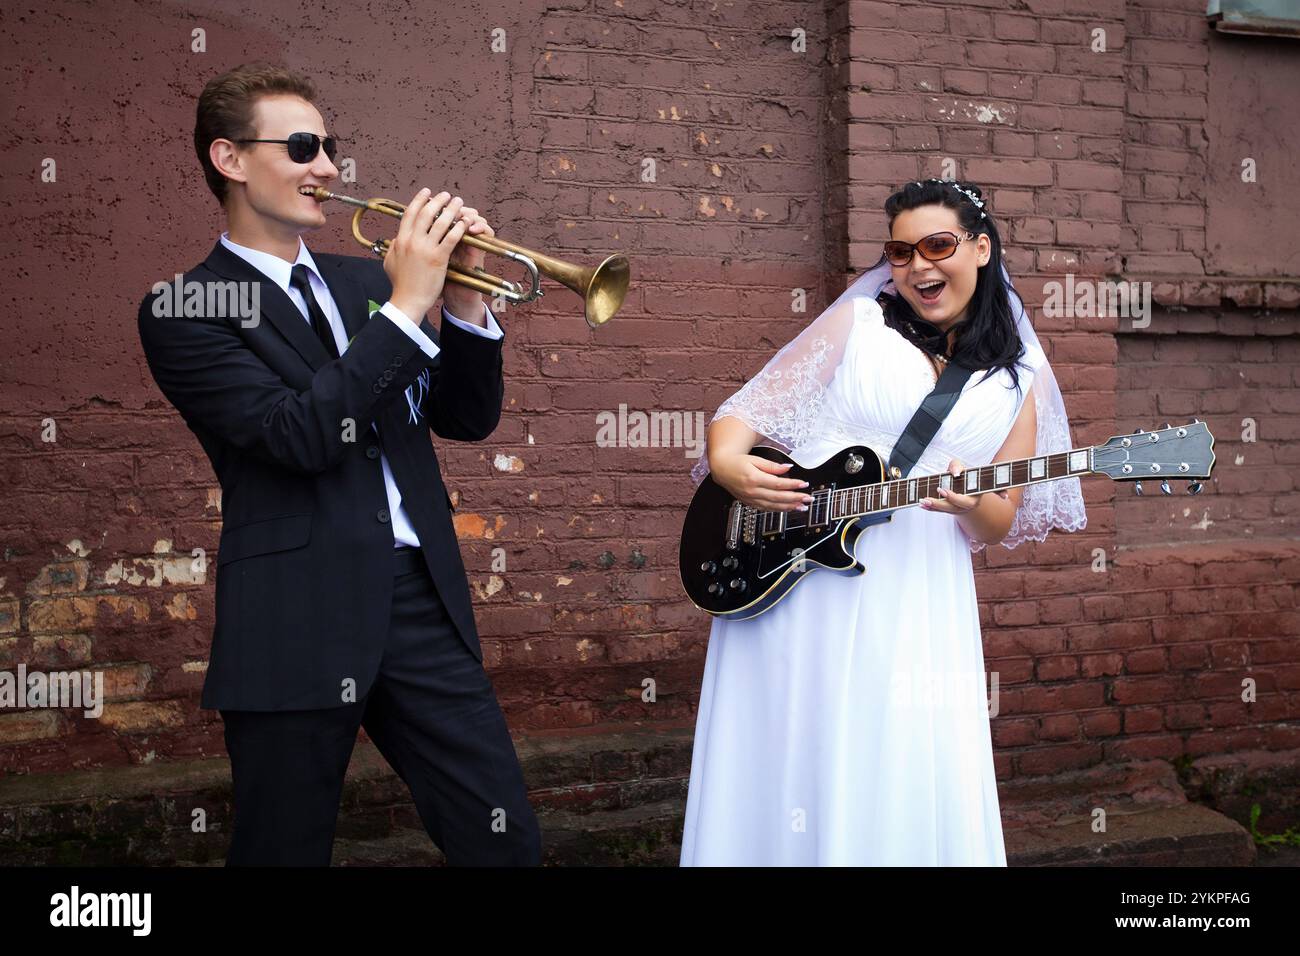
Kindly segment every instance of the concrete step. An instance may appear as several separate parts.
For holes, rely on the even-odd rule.
[[[232,817],[229,761],[223,757],[43,775],[10,775],[0,781],[0,865],[221,865],[224,861]],[[549,864],[674,862],[689,769],[693,726],[676,723],[659,725],[622,724],[615,728],[589,728],[524,736],[514,742],[543,832],[545,860]],[[437,865],[443,857],[423,829],[408,789],[370,742],[358,741],[348,768],[338,817],[334,861],[340,865]],[[194,811],[201,811],[202,830],[193,833]]]
[[[1008,866],[1106,865],[1111,866],[1250,866],[1256,862],[1256,850],[1250,834],[1240,823],[1210,808],[1189,802],[1174,767],[1164,760],[1100,766],[1044,778],[1018,778],[999,787]]]
[[[561,811],[538,813],[544,841],[544,863],[549,864],[612,866],[639,865],[677,866],[680,858],[685,802],[683,797],[667,799],[618,810],[580,813]]]
[[[1050,825],[1022,827],[1004,831],[1008,866],[1252,866],[1255,862],[1255,848],[1249,833],[1237,823],[1217,812],[1192,804],[1108,813],[1105,832],[1094,832],[1091,818],[1063,819]]]
[[[366,839],[346,839],[336,837],[331,860],[333,866],[445,866],[445,859],[424,829],[396,828],[388,836]]]
[[[1008,861],[1011,865],[1293,865],[1300,852],[1294,848],[1258,853],[1245,826],[1251,801],[1264,805],[1261,830],[1278,833],[1293,823],[1296,754],[1274,753],[1202,760],[1176,770],[1165,760],[1112,764],[1044,778],[1018,778],[999,786]],[[229,763],[223,757],[103,770],[9,777],[0,782],[0,865],[219,865],[224,862],[231,817]],[[519,737],[516,747],[542,829],[545,863],[552,865],[677,865],[694,729],[688,723],[558,731]],[[337,826],[334,862],[342,866],[439,865],[443,858],[423,829],[407,789],[372,745],[359,741],[348,770]],[[203,811],[207,826],[198,834],[191,830],[195,809]],[[1104,812],[1105,831],[1093,830]]]
[[[660,865],[677,866],[680,855],[680,836],[682,824],[682,802],[675,800],[667,800],[624,809],[579,812],[538,810],[538,819],[543,835],[543,865],[590,866]],[[336,837],[331,864],[339,866],[445,866],[445,858],[421,827],[398,826],[382,837]]]

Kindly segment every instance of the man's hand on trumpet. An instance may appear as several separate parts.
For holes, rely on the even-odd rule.
[[[448,311],[458,319],[487,328],[486,313],[483,302],[483,294],[458,283],[446,283],[443,289],[443,301]],[[454,247],[449,263],[462,272],[470,272],[484,267],[486,252],[463,242]],[[490,238],[495,236],[494,230],[476,210],[470,207],[461,207],[460,212],[461,220],[467,224],[466,234]]]
[[[391,242],[382,264],[392,283],[391,302],[417,324],[442,294],[453,251],[465,233],[468,224],[461,218],[462,200],[444,191],[431,198],[428,187],[420,190],[402,214],[397,233]]]

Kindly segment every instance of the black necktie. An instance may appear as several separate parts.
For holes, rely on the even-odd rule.
[[[318,337],[331,357],[335,359],[340,358],[332,329],[323,311],[312,293],[308,277],[308,267],[300,262],[292,267],[290,285],[299,291],[306,303],[313,327]]]

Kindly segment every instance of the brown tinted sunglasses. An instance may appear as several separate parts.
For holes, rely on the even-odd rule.
[[[951,257],[956,251],[961,241],[975,238],[969,231],[960,237],[950,231],[943,231],[924,237],[916,243],[910,243],[894,240],[885,242],[883,246],[884,255],[890,264],[896,266],[908,266],[913,258],[913,249],[919,250],[923,257],[931,261],[938,261]]]

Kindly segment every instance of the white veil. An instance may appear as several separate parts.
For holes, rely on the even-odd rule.
[[[727,416],[737,417],[762,436],[761,441],[790,453],[811,440],[832,440],[837,448],[850,444],[872,444],[890,451],[898,437],[841,420],[824,407],[827,389],[848,352],[849,338],[857,326],[881,308],[875,300],[882,290],[895,292],[890,265],[884,261],[858,278],[837,299],[767,363],[762,370],[719,407],[712,420]],[[1003,547],[1014,548],[1024,540],[1044,541],[1052,528],[1073,532],[1087,525],[1079,478],[1071,477],[1026,486]],[[1036,398],[1037,428],[1035,456],[1065,452],[1072,448],[1069,422],[1057,381],[1017,292],[1010,296],[1018,331],[1026,350],[1023,360],[1033,368],[1032,390]],[[707,444],[690,475],[697,486],[709,472]],[[1000,268],[1010,291],[1014,289],[1004,263]],[[971,551],[981,550],[985,545],[971,539]]]

